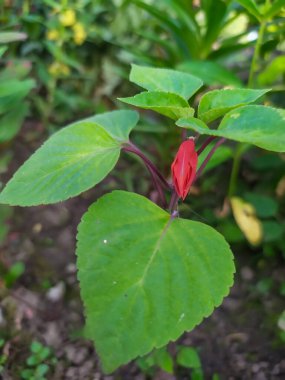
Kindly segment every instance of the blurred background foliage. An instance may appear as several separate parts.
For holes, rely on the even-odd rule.
[[[116,98],[135,94],[135,87],[127,81],[131,63],[176,69],[190,73],[202,79],[205,85],[198,94],[198,99],[206,90],[225,87],[247,87],[249,81],[252,88],[269,88],[273,90],[263,99],[267,104],[285,108],[285,12],[284,1],[222,0],[41,0],[3,0],[0,6],[0,178],[5,180],[13,171],[13,162],[22,163],[25,159],[17,154],[17,141],[28,147],[29,153],[56,130],[75,120],[100,112],[124,107]],[[181,213],[190,218],[203,221],[216,227],[233,246],[235,252],[248,252],[255,269],[285,263],[285,154],[275,154],[251,147],[229,144],[217,150],[202,178],[193,188],[187,201],[181,205]],[[132,137],[160,167],[166,175],[170,174],[169,167],[181,138],[180,132],[168,119],[141,110],[141,121]],[[156,196],[146,171],[142,170],[142,163],[133,157],[124,157],[121,164],[99,191],[107,191],[119,186],[148,195],[155,201]],[[235,192],[236,206],[232,214],[227,198],[228,184],[233,162],[238,163],[239,171]],[[0,243],[4,242],[12,222],[11,208],[0,206]],[[169,358],[156,353],[151,359],[140,360],[139,365],[147,371],[161,361],[169,369]],[[266,278],[259,286],[260,292],[267,292],[274,284]],[[251,241],[252,228],[260,229],[260,239],[256,242]],[[284,322],[278,325],[281,340],[285,341]],[[262,39],[256,58],[256,47],[263,22]],[[284,297],[285,279],[277,284]],[[3,276],[9,277],[10,269],[2,268]]]

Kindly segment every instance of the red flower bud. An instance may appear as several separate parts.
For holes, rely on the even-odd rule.
[[[184,200],[188,193],[189,193],[190,187],[193,182],[195,178],[198,158],[197,154],[195,150],[195,144],[193,138],[185,141],[181,144],[174,160],[171,166],[172,176],[174,186],[176,191],[179,196]]]

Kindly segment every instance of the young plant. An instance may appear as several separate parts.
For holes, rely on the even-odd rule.
[[[45,380],[47,379],[46,375],[52,368],[56,363],[56,359],[53,355],[51,349],[43,345],[39,342],[33,341],[30,346],[30,354],[26,361],[26,368],[22,369],[20,374],[22,379],[33,380]]]
[[[210,159],[226,140],[230,140],[252,144],[261,148],[277,152],[285,152],[285,110],[253,104],[269,90],[231,89],[209,91],[201,97],[197,112],[187,102],[204,85],[200,79],[183,72],[132,65],[130,80],[147,90],[133,97],[122,99],[125,103],[155,111],[172,119],[182,132],[183,140],[172,166],[173,183],[169,183],[153,162],[130,140],[129,135],[138,122],[138,115],[135,111],[122,110],[109,112],[79,121],[57,132],[19,169],[0,194],[0,202],[12,205],[28,206],[60,202],[84,192],[103,180],[116,164],[121,150],[140,156],[149,172],[160,196],[160,207],[143,196],[125,191],[114,191],[103,196],[90,207],[83,217],[78,230],[77,260],[79,281],[86,314],[86,336],[94,341],[105,372],[112,372],[119,366],[177,339],[185,331],[190,331],[221,304],[233,283],[234,267],[232,252],[222,235],[206,224],[184,219],[179,216],[178,201],[185,198],[191,185],[202,173]],[[196,170],[197,158],[213,141],[213,146]],[[195,132],[190,139],[185,138],[187,130]]]

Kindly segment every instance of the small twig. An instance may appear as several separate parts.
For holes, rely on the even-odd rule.
[[[199,169],[196,174],[195,180],[200,176],[203,170],[206,166],[213,155],[219,146],[225,142],[226,140],[225,138],[221,138],[221,139],[217,141],[217,142],[210,151],[201,165]]]

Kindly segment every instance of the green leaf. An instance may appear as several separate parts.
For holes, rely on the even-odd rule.
[[[276,215],[278,211],[278,202],[274,199],[268,196],[258,194],[254,193],[246,193],[244,196],[245,200],[253,205],[256,211],[257,216],[261,218],[266,218],[276,216]]]
[[[17,262],[10,267],[8,272],[4,276],[5,287],[10,288],[20,276],[24,273],[25,269],[25,267],[24,263],[20,262]],[[1,224],[0,227],[1,229]]]
[[[266,242],[270,242],[278,240],[283,238],[284,232],[284,225],[280,224],[280,222],[272,221],[268,220],[270,221],[263,221],[262,226],[263,226],[264,236],[264,241]]]
[[[223,0],[216,0],[208,3],[206,15],[206,32],[204,38],[203,47],[207,54],[211,49],[213,44],[217,39],[223,27],[225,22],[225,18],[227,11],[228,7]]]
[[[254,102],[263,95],[270,90],[266,89],[262,90],[244,89],[226,89],[224,90],[216,90],[210,91],[205,94],[201,98],[198,109],[198,117],[202,119],[206,124],[222,116],[231,110],[238,107]]]
[[[27,113],[28,109],[27,105],[24,103],[20,103],[15,106],[15,109],[13,109],[0,118],[0,143],[2,143],[11,140],[18,132],[21,127],[21,125]],[[17,110],[16,112],[14,111]]]
[[[9,48],[6,46],[1,46],[0,49],[0,59],[2,57],[7,50]]]
[[[275,0],[274,2],[269,8],[265,15],[266,18],[270,18],[274,16],[281,11],[282,8],[285,7],[285,0]]]
[[[171,340],[175,340],[185,331],[189,331],[201,322],[203,318],[210,315],[228,293],[233,281],[234,266],[232,253],[223,237],[213,229],[205,224],[177,218],[172,219],[169,214],[147,199],[139,195],[122,191],[116,191],[103,197],[91,206],[79,225],[77,253],[80,285],[87,321],[87,336],[94,341],[105,371],[109,373],[121,365],[140,355],[144,355],[153,349],[162,347]]]
[[[173,373],[173,359],[169,352],[168,352],[166,348],[160,348],[162,349],[155,350],[153,353],[154,360],[156,365],[160,368],[169,373]]]
[[[187,61],[183,62],[177,66],[177,69],[182,71],[188,73],[192,74],[202,79],[205,84],[210,86],[217,85],[230,85],[238,87],[242,87],[243,85],[240,79],[233,73],[226,69],[221,65],[215,62],[211,61],[203,60],[204,61],[196,60]]]
[[[259,75],[258,77],[258,81],[261,85],[265,85],[274,83],[280,76],[280,79],[285,72],[285,55],[281,56],[279,56],[274,58]]]
[[[158,91],[174,93],[187,100],[197,92],[204,83],[198,78],[187,73],[180,72],[175,70],[154,68],[135,65],[133,63],[130,75],[130,81],[135,83],[140,86],[149,91]]]
[[[249,105],[233,110],[226,114],[217,130],[213,130],[205,128],[198,128],[192,121],[193,118],[187,119],[180,119],[176,124],[181,127],[195,130],[201,134],[223,137],[232,140],[252,144],[264,149],[277,152],[285,152],[285,110],[270,107],[255,105]]]
[[[42,345],[43,344],[37,341],[33,341],[31,344],[30,349],[31,352],[35,354],[41,353],[39,352],[45,347]]]
[[[121,145],[121,141],[117,140],[109,134],[106,125],[108,124],[105,119],[105,125],[106,129],[102,126],[91,121],[82,121],[65,128],[56,133],[23,164],[6,186],[0,195],[0,202],[12,205],[29,206],[33,205],[53,203],[64,200],[77,195],[89,189],[104,179],[109,172],[113,169],[119,157]],[[121,112],[125,115],[130,115],[130,111],[118,111],[114,114],[107,113],[111,121],[115,115],[119,120],[123,120],[117,112]],[[120,137],[127,137],[130,129],[130,124],[120,126],[124,132],[122,132]],[[114,127],[115,135],[119,134],[118,130]],[[134,117],[131,121],[136,122],[137,117]],[[112,121],[107,127],[111,127]],[[119,127],[114,122],[114,126]]]
[[[177,357],[177,362],[180,366],[188,368],[196,369],[201,368],[201,362],[198,353],[196,349],[191,347],[180,347],[179,350]]]
[[[92,117],[86,119],[83,121],[93,122],[101,126],[115,139],[119,141],[125,142],[129,137],[130,132],[136,125],[139,119],[139,115],[136,111],[122,110],[118,110],[116,111],[112,111],[96,115]]]
[[[206,172],[211,170],[233,157],[233,152],[231,148],[227,146],[222,145],[216,150],[204,169],[203,170],[203,174],[207,173]],[[210,151],[214,146],[216,142],[212,142],[214,143],[209,144],[207,148],[198,156],[198,170],[201,165]]]
[[[0,114],[10,110],[15,107],[16,104],[26,96],[35,85],[34,80],[25,80],[21,81],[17,80],[5,80],[0,82]]]
[[[255,1],[253,0],[237,0],[237,2],[241,4],[244,8],[258,20],[261,20],[261,14]]]
[[[181,127],[183,127],[182,123],[183,124],[185,124],[185,128],[194,130],[195,131],[201,134],[207,134],[211,135],[213,131],[214,130],[209,129],[207,125],[201,120],[197,118],[193,117],[189,117],[187,118],[183,118],[179,120],[178,121],[176,124]]]
[[[36,368],[35,375],[36,373],[36,378],[37,380],[37,376],[42,380],[47,379],[43,377],[44,375],[48,373],[49,369],[50,369],[48,365],[44,363],[42,363]]]
[[[182,117],[192,116],[194,113],[194,109],[190,108],[186,100],[180,96],[174,93],[153,91],[154,92],[143,92],[132,97],[123,98],[119,98],[119,100],[125,103],[130,104],[134,106],[155,111],[163,115],[171,118],[177,120]]]

